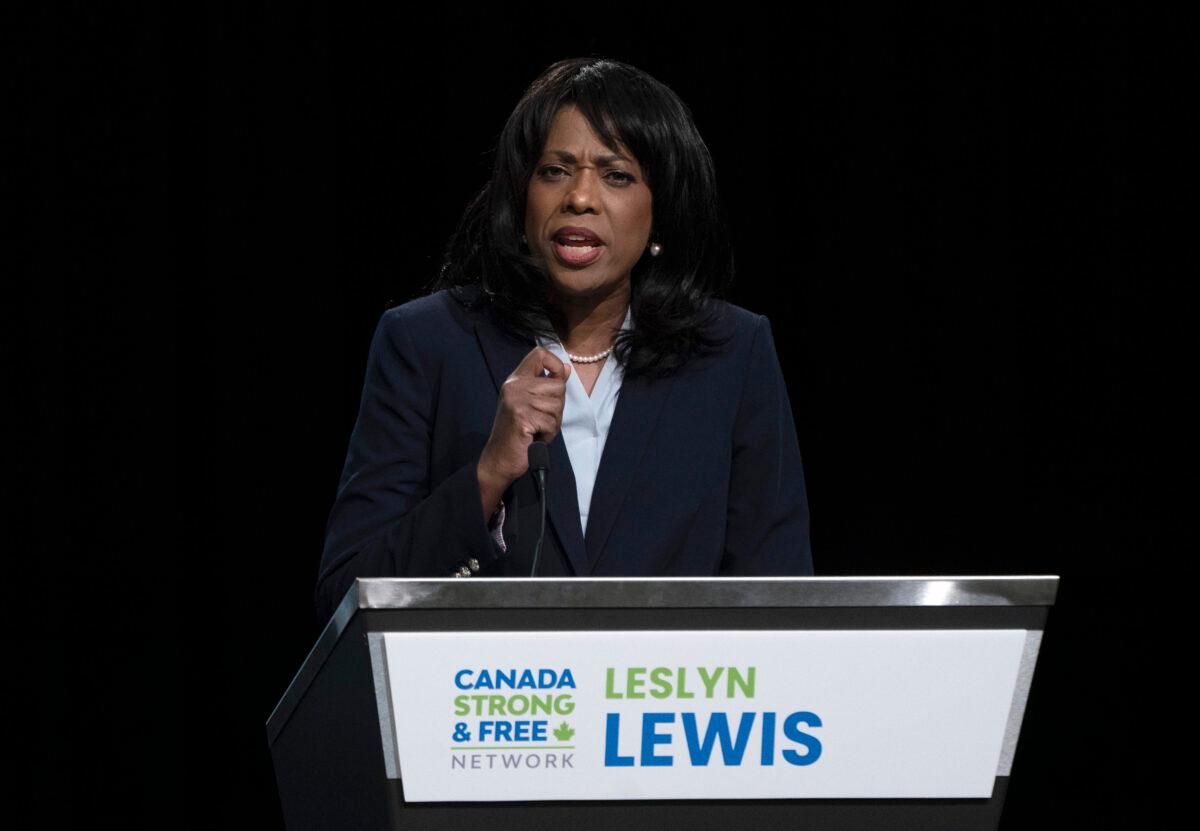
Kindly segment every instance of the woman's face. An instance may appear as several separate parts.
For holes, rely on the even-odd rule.
[[[524,231],[532,255],[542,263],[548,275],[552,293],[572,298],[606,295],[617,289],[627,290],[631,270],[646,250],[652,225],[652,197],[638,162],[626,148],[609,148],[603,145],[577,107],[568,104],[557,112],[543,150],[528,185]],[[587,232],[584,240],[569,240],[571,227]]]

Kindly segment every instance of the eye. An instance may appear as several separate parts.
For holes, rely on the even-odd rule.
[[[556,165],[548,165],[538,169],[538,175],[544,178],[555,180],[559,178],[563,175],[568,175],[568,172],[563,167]],[[605,176],[619,183],[623,186],[635,182],[635,177],[627,172],[616,170],[612,170]]]

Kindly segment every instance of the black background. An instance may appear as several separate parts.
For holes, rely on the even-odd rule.
[[[1107,3],[1006,14],[968,4],[807,13],[781,20],[752,7],[701,18],[690,3],[624,9],[584,4],[485,13],[279,2],[218,4],[168,12],[158,4],[28,6],[7,12],[6,52],[18,60],[5,85],[14,119],[5,211],[22,268],[14,286],[23,311],[7,326],[29,406],[11,448],[29,541],[21,549],[22,670],[39,739],[21,770],[51,824],[280,827],[264,723],[319,631],[310,602],[327,519],[357,408],[369,338],[383,309],[421,293],[466,202],[486,178],[493,141],[525,86],[553,60],[594,53],[633,63],[669,85],[688,103],[713,155],[732,221],[738,269],[728,300],[770,317],[793,404],[808,483],[815,565],[820,575],[1061,574],[1025,723],[1003,825],[1026,829],[1053,820],[1098,824],[1126,804],[1099,720],[1119,702],[1104,661],[1125,637],[1105,609],[1124,558],[1144,544],[1125,515],[1129,477],[1139,465],[1125,436],[1131,347],[1127,198],[1128,66],[1124,13]]]

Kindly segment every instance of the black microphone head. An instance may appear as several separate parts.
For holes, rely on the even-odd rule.
[[[530,470],[549,470],[549,456],[548,447],[546,443],[542,441],[533,441],[528,448],[528,465]]]

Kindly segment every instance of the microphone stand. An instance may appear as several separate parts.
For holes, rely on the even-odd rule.
[[[549,457],[547,444],[542,441],[533,441],[528,448],[528,459],[529,469],[533,472],[538,483],[541,512],[540,529],[535,547],[530,577],[535,577],[536,575],[545,533],[548,497],[546,491],[546,479],[549,468]]]

